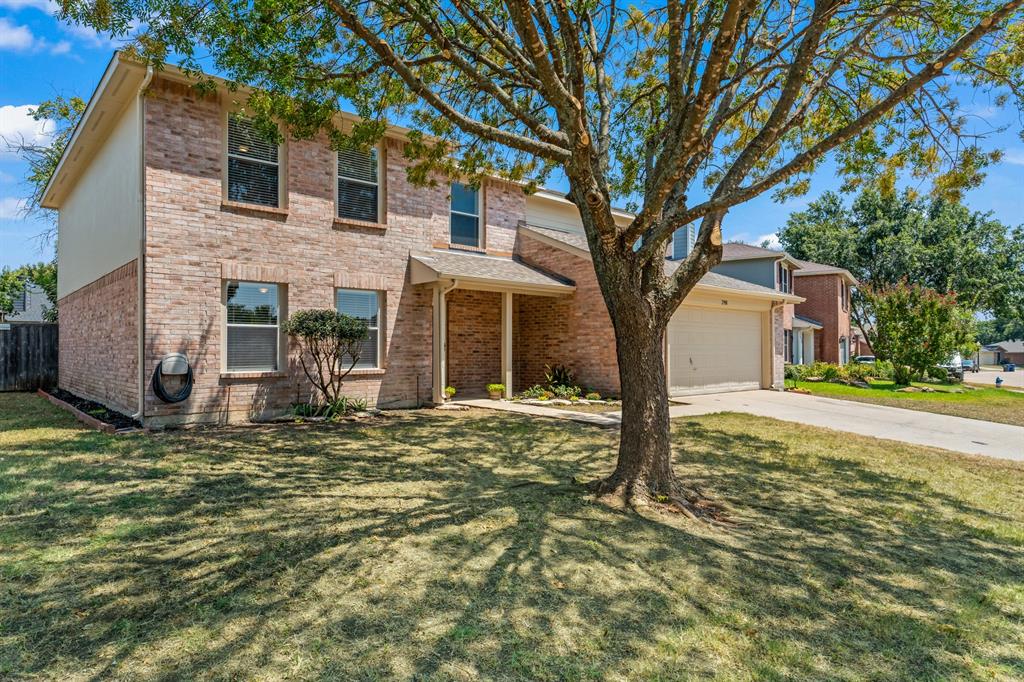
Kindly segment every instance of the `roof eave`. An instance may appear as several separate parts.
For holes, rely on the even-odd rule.
[[[696,290],[720,293],[726,293],[731,296],[737,296],[767,300],[777,301],[781,303],[791,303],[795,304],[805,302],[805,298],[795,295],[768,289],[761,291],[736,288],[722,287],[698,282],[694,287],[695,292]]]

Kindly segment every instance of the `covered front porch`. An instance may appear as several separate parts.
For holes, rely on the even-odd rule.
[[[433,295],[432,339],[433,401],[441,403],[445,386],[454,386],[460,399],[485,396],[487,384],[502,383],[506,397],[537,381],[533,358],[536,344],[544,343],[544,323],[558,324],[559,308],[576,290],[572,282],[530,267],[513,258],[440,249],[410,254],[411,284],[431,287]]]
[[[823,328],[822,324],[812,319],[796,315],[793,319],[792,328],[792,364],[809,365],[815,363],[815,333]]]

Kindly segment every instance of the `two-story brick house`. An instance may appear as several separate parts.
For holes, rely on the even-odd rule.
[[[614,338],[575,207],[555,191],[527,195],[520,185],[493,177],[477,188],[440,179],[431,187],[408,181],[404,130],[393,127],[375,149],[335,151],[324,138],[268,143],[238,111],[235,92],[199,93],[177,69],[150,70],[115,53],[45,192],[43,204],[59,211],[60,387],[153,424],[235,420],[280,411],[311,396],[293,348],[279,328],[291,309],[333,307],[366,320],[371,334],[344,390],[381,407],[415,405],[439,401],[445,385],[454,385],[462,396],[481,392],[488,382],[503,382],[510,393],[542,380],[544,364],[568,364],[582,385],[613,395],[619,387]],[[782,386],[782,305],[801,300],[792,294],[710,273],[681,305],[666,341],[670,388],[677,392]],[[191,367],[195,384],[187,401],[167,403],[154,392],[151,379],[162,358],[181,352]]]
[[[793,258],[783,251],[764,248],[740,243],[725,243],[722,262],[712,271],[743,280],[795,294],[805,300],[799,303],[784,305],[783,312],[784,358],[787,363],[808,364],[818,361],[845,364],[855,355],[858,349],[851,325],[850,306],[850,290],[857,282],[850,272],[842,268]]]

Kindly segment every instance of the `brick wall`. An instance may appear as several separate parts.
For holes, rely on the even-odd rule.
[[[409,286],[406,274],[409,250],[425,250],[449,238],[448,187],[416,187],[408,181],[400,142],[388,140],[384,149],[386,210],[385,228],[335,223],[335,156],[324,139],[288,142],[284,163],[289,194],[286,213],[222,208],[222,144],[224,110],[216,96],[200,97],[191,89],[157,78],[145,101],[147,215],[145,360],[148,373],[165,353],[186,352],[195,367],[196,381],[191,399],[178,405],[164,405],[147,391],[146,412],[151,422],[244,419],[267,410],[278,411],[297,399],[306,399],[309,391],[292,349],[286,366],[279,376],[229,377],[222,375],[223,314],[221,296],[223,278],[230,272],[248,272],[281,285],[287,292],[287,308],[334,307],[334,287],[377,288],[385,292],[383,369],[350,375],[344,391],[381,406],[411,405],[431,399],[432,294],[429,286]],[[485,186],[487,248],[508,248],[509,230],[525,213],[525,195],[512,185],[496,182]]]
[[[138,390],[137,359],[138,355],[137,314],[138,287],[136,259],[64,297],[58,304],[59,326],[59,387],[127,414],[134,414],[137,410]]]
[[[592,265],[589,260],[548,245],[521,233],[514,248],[517,255],[525,262],[537,268],[569,278],[576,283],[576,291],[570,296],[556,299],[536,296],[515,296],[516,326],[514,357],[516,373],[516,385],[521,388],[542,382],[544,364],[564,364],[574,372],[579,385],[607,394],[617,394],[620,389],[614,332]]]
[[[822,323],[823,328],[815,332],[815,345],[814,352],[816,360],[835,363],[839,362],[839,343],[841,336],[851,340],[850,311],[842,309],[840,298],[842,280],[839,275],[830,274],[793,277],[795,294],[806,298],[805,302],[796,305],[795,313]],[[850,348],[854,347],[851,341]]]
[[[447,383],[456,388],[458,397],[486,395],[486,385],[490,383],[502,383],[501,364],[501,338],[502,294],[498,292],[455,289],[447,294]]]

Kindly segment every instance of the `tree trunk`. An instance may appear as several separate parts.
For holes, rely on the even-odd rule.
[[[637,308],[631,308],[628,313],[613,314],[622,398],[622,417],[618,457],[615,470],[611,475],[592,484],[592,488],[599,498],[615,506],[638,507],[659,505],[696,517],[716,515],[720,507],[706,501],[696,489],[676,479],[672,463],[668,392],[663,340],[667,325],[637,312]]]

